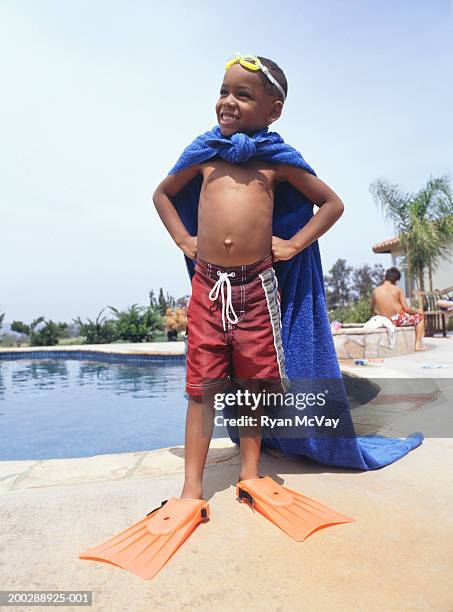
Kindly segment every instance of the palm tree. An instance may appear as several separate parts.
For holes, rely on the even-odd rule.
[[[370,185],[370,190],[377,205],[380,206],[387,220],[391,222],[399,236],[400,242],[407,261],[410,292],[412,292],[412,276],[416,277],[419,290],[424,291],[424,272],[428,270],[430,282],[432,286],[432,272],[436,270],[442,260],[449,259],[451,255],[451,247],[449,243],[453,238],[453,199],[448,176],[444,175],[438,178],[430,178],[424,187],[414,194],[403,193],[397,185],[380,178]]]

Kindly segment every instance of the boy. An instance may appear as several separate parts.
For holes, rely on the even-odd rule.
[[[175,242],[189,259],[197,258],[192,295],[188,309],[188,368],[186,389],[189,395],[185,447],[186,473],[181,498],[202,498],[202,477],[210,439],[202,435],[204,420],[207,416],[200,407],[200,393],[205,379],[212,378],[221,379],[227,369],[228,345],[233,344],[231,358],[239,367],[235,374],[243,379],[278,379],[278,346],[274,347],[275,333],[268,332],[271,325],[265,292],[257,275],[272,269],[272,261],[289,260],[322,235],[336,222],[343,212],[343,202],[327,185],[304,169],[252,160],[238,165],[214,158],[166,177],[156,189],[153,198],[159,216]],[[271,81],[262,70],[252,70],[237,61],[227,68],[215,108],[221,132],[227,138],[238,132],[250,135],[270,125],[280,117],[287,91],[286,79],[281,69],[270,60],[259,56],[260,62],[266,66],[275,82]],[[319,213],[288,241],[272,235],[273,195],[279,181],[288,181],[321,208]],[[210,306],[209,292],[214,286],[217,273],[238,274],[243,267],[242,278],[250,278],[253,286],[245,295],[252,294],[253,305],[240,300],[240,285],[231,285],[239,310],[235,319],[235,308],[227,310],[226,315],[231,313],[225,333]],[[171,200],[196,174],[201,174],[203,180],[199,205],[197,236],[191,236],[183,225]],[[260,436],[255,436],[241,439],[242,465],[238,480],[255,479],[259,474]],[[258,352],[268,355],[267,363],[255,362]],[[206,342],[197,341],[197,337],[208,337]],[[214,410],[210,414],[212,431]],[[236,330],[240,339],[235,346]],[[207,274],[210,265],[214,274]],[[257,326],[261,335],[257,341]],[[225,307],[222,312],[225,320]]]
[[[181,170],[178,163],[156,189],[153,198],[159,216],[175,242],[184,253],[190,270],[195,259],[192,293],[188,308],[188,347],[186,389],[189,396],[185,438],[185,480],[180,498],[171,498],[165,505],[109,541],[83,554],[81,558],[108,561],[146,578],[153,577],[193,530],[209,513],[208,503],[203,500],[202,478],[214,422],[213,394],[226,388],[231,378],[241,385],[264,391],[285,388],[286,372],[282,347],[279,291],[273,263],[289,261],[312,244],[334,224],[343,212],[343,204],[338,196],[317,177],[297,151],[295,165],[284,163],[295,150],[285,144],[277,133],[267,133],[267,128],[280,117],[287,94],[287,83],[284,72],[272,61],[262,57],[236,55],[227,65],[216,108],[219,127],[201,136],[184,151]],[[317,502],[278,484],[268,477],[259,478],[260,426],[251,437],[242,429],[240,435],[241,466],[237,490],[239,499],[247,502],[293,538],[300,541],[322,526],[353,521]],[[274,193],[281,182],[298,191],[294,201],[288,192],[288,207],[281,233],[288,234],[287,240],[273,235]],[[323,288],[319,280],[317,252],[311,252],[307,261],[316,283],[321,307],[325,310]],[[175,201],[195,181],[196,222],[187,212],[191,202],[184,197],[178,210]],[[301,211],[300,194],[307,198],[306,207]],[[311,211],[313,203],[320,208],[315,216]],[[321,370],[326,370],[321,356]]]
[[[407,303],[402,289],[396,286],[401,277],[400,271],[395,267],[391,267],[386,271],[383,284],[373,290],[371,298],[371,308],[372,314],[380,315],[388,317],[396,327],[411,326],[415,326],[416,337],[415,350],[420,351],[426,350],[423,344],[424,334],[424,326],[423,311],[411,309]]]

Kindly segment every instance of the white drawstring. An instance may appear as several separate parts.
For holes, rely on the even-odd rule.
[[[230,273],[217,271],[219,278],[209,293],[209,299],[213,301],[217,300],[220,291],[222,300],[222,321],[224,330],[226,330],[225,321],[225,310],[226,312],[226,317],[230,323],[235,324],[238,322],[238,318],[234,310],[232,303],[232,292],[229,277],[235,277],[235,272]],[[224,284],[227,288],[226,309],[225,307]],[[231,313],[234,318],[230,318],[230,311]]]

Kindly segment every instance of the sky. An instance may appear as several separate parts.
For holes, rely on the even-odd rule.
[[[320,177],[341,197],[346,207],[342,219],[319,240],[325,274],[339,257],[354,266],[379,263],[389,265],[389,255],[373,255],[372,245],[394,235],[373,200],[368,186],[379,177],[396,182],[404,192],[418,191],[430,177],[451,173],[453,157],[452,84],[452,3],[445,1],[306,0],[255,1],[227,5],[206,0],[179,1],[51,0],[0,0],[0,68],[2,93],[0,97],[0,312],[6,312],[5,324],[17,319],[28,323],[38,316],[69,322],[76,317],[95,319],[100,310],[111,305],[122,310],[133,304],[148,305],[148,291],[162,287],[176,298],[191,292],[183,256],[162,225],[152,204],[152,194],[187,145],[198,135],[216,126],[215,105],[224,73],[224,64],[237,51],[270,57],[283,68],[290,88],[282,117],[270,127],[301,152]]]

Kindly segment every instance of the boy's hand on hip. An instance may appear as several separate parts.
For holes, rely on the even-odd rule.
[[[191,259],[195,259],[197,252],[197,236],[188,236],[178,244],[178,245],[187,257]]]
[[[299,251],[299,250],[291,240],[286,240],[273,236],[272,239],[272,251],[273,261],[288,260],[295,256]]]

